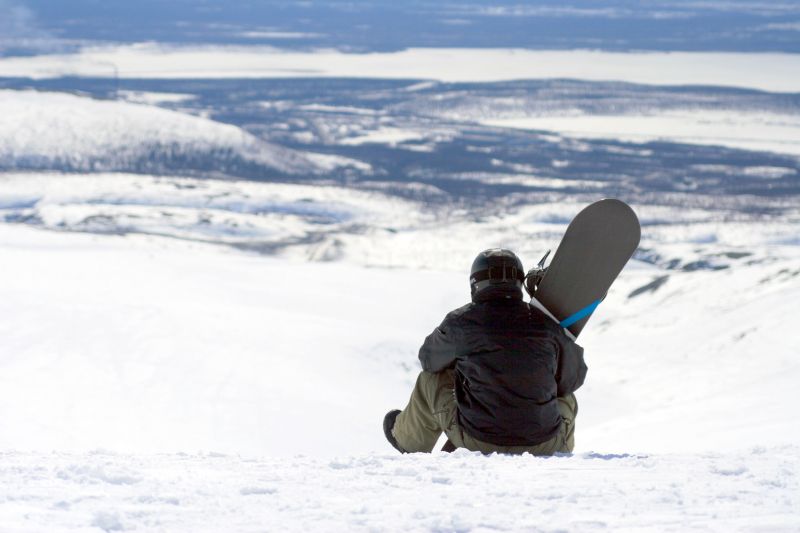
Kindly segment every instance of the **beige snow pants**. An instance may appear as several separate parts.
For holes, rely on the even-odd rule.
[[[454,391],[454,370],[449,369],[436,373],[421,371],[407,406],[397,417],[392,432],[400,447],[409,452],[431,452],[443,431],[456,447],[486,453],[530,453],[536,455],[551,455],[557,452],[571,452],[574,448],[574,431],[577,403],[573,394],[558,398],[558,408],[563,420],[559,431],[552,439],[534,446],[502,446],[484,442],[470,436],[458,426],[456,418],[456,403]]]

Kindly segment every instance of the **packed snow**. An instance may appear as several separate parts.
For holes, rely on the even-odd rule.
[[[303,52],[260,46],[171,46],[155,43],[138,43],[129,45],[87,46],[72,54],[0,58],[0,76],[13,77],[49,78],[73,75],[114,78],[187,78],[340,77],[490,82],[505,80],[563,78],[590,80],[615,80],[657,85],[712,85],[750,88],[778,92],[800,92],[800,79],[792,73],[800,71],[800,55],[780,53],[686,52],[611,52],[591,50],[539,50],[488,48],[412,48],[394,52],[349,53],[330,50]]]
[[[0,474],[4,482],[0,495],[0,521],[6,531],[190,531],[195,532],[279,530],[298,531],[710,531],[756,531],[789,532],[799,529],[798,446],[758,448],[735,453],[679,454],[606,454],[589,452],[550,458],[526,456],[483,456],[459,450],[451,455],[350,454],[332,458],[301,456],[285,459],[204,453],[144,455],[122,455],[99,450],[88,454],[48,453],[0,453]]]

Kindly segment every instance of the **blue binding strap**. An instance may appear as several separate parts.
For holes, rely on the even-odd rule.
[[[596,308],[601,302],[602,298],[593,302],[577,312],[561,321],[560,326],[564,328],[567,328],[572,325],[584,318],[592,314]]]

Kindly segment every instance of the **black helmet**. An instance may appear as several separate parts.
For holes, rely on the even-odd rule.
[[[470,285],[472,296],[490,287],[521,290],[525,274],[523,266],[519,258],[511,250],[495,248],[483,251],[477,256],[472,265],[470,277]]]

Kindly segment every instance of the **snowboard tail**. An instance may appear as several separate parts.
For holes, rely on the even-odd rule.
[[[577,337],[585,326],[592,314],[605,297],[608,290],[638,246],[641,233],[638,219],[632,209],[624,202],[614,199],[604,199],[587,206],[571,222],[546,272],[533,296],[540,304],[552,314],[561,325]]]

